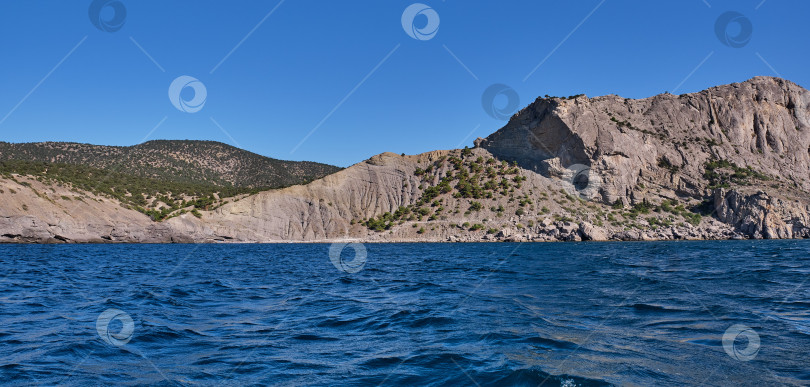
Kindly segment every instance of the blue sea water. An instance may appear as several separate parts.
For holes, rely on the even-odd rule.
[[[438,385],[598,386],[603,385],[810,385],[810,243],[803,241],[469,244],[366,244],[364,249],[343,249],[349,269],[331,261],[327,244],[230,245],[0,245],[0,379],[7,385]]]

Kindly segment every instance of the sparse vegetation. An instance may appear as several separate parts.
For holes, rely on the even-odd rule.
[[[191,206],[204,210],[214,209],[224,198],[256,191],[251,189],[176,182],[137,177],[113,171],[111,172],[85,166],[24,161],[2,161],[0,165],[0,175],[10,178],[14,174],[27,175],[36,178],[46,184],[60,184],[118,200],[124,205],[148,215],[156,221],[164,220],[180,209]],[[70,201],[71,197],[61,196],[61,200]],[[156,198],[150,202],[146,197]],[[12,194],[17,192],[11,189]]]
[[[663,168],[667,170],[671,173],[674,174],[678,172],[680,168],[676,166],[671,164],[666,158],[662,157],[661,156],[658,160],[658,167]]]
[[[158,221],[181,214],[187,206],[202,210],[210,210],[222,204],[224,198],[308,182],[341,169],[336,167],[317,163],[281,161],[261,156],[220,143],[209,141],[152,141],[131,147],[119,147],[69,143],[38,143],[16,144],[0,142],[0,174],[10,179],[12,175],[28,175],[45,184],[65,186],[118,200],[123,206],[137,210]],[[71,202],[72,197],[61,195],[62,200]],[[42,194],[36,193],[41,197],[52,200]],[[50,160],[61,160],[57,164]]]
[[[80,165],[107,171],[116,171],[122,175],[187,184],[259,189],[276,188],[305,183],[340,170],[341,168],[320,163],[286,161],[269,158],[214,141],[168,140],[157,140],[129,147],[102,146],[72,143],[32,143],[16,144],[0,142],[0,161],[21,160],[32,162],[50,162],[57,159],[61,164]]]
[[[755,179],[763,181],[772,180],[769,176],[759,172],[750,167],[739,167],[734,163],[727,160],[713,160],[705,164],[704,176],[710,183],[710,188],[730,188],[732,184],[741,185],[747,185],[751,184],[751,179]]]
[[[445,194],[457,199],[473,199],[464,213],[468,215],[484,209],[483,199],[494,199],[506,196],[521,186],[526,177],[518,175],[519,169],[513,161],[512,165],[506,161],[499,162],[492,158],[486,160],[482,157],[472,158],[472,149],[468,148],[452,155],[441,157],[427,165],[416,168],[414,174],[422,179],[419,187],[422,192],[421,197],[412,205],[401,207],[394,214],[386,213],[360,223],[372,230],[380,232],[390,229],[396,222],[420,220],[427,216],[429,221],[437,221],[444,208],[440,206],[439,201]],[[506,210],[500,205],[490,209],[499,216]],[[460,208],[456,208],[452,213],[458,213]],[[530,200],[522,205],[531,204]],[[436,208],[435,212],[428,207]]]

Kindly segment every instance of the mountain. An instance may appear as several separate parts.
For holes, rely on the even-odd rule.
[[[246,188],[275,188],[305,183],[338,171],[339,167],[313,162],[284,161],[266,157],[221,143],[212,141],[170,140],[155,140],[132,146],[124,147],[58,142],[28,143],[10,143],[0,142],[0,161],[17,160],[78,165],[150,179],[185,183]]]
[[[694,199],[707,201],[707,206],[718,210],[713,215],[755,236],[772,237],[790,237],[797,233],[803,236],[808,222],[806,203],[810,189],[810,92],[792,82],[772,77],[756,77],[746,82],[716,87],[698,93],[679,95],[665,94],[641,100],[626,99],[614,95],[589,99],[583,96],[573,99],[547,98],[539,99],[515,115],[505,127],[477,143],[497,156],[516,161],[525,168],[551,176],[562,174],[574,164],[588,172],[582,175],[579,192],[585,199],[610,204],[619,201],[624,205],[647,201]],[[739,215],[736,208],[750,201],[762,202],[763,213]]]
[[[304,185],[240,194],[209,207],[183,200],[185,207],[156,223],[108,193],[82,191],[69,182],[60,184],[37,175],[7,173],[0,183],[0,241],[231,242],[326,241],[347,240],[376,241],[506,241],[810,238],[810,92],[795,84],[778,78],[758,77],[748,81],[678,96],[665,94],[639,100],[610,96],[596,97],[540,98],[513,116],[505,126],[484,139],[477,139],[474,148],[438,151],[409,156],[384,153]]]

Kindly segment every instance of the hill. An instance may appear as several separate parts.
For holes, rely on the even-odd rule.
[[[257,189],[276,188],[305,183],[338,171],[339,167],[313,162],[284,161],[270,158],[214,141],[168,140],[156,140],[133,146],[121,147],[59,142],[27,143],[12,143],[0,142],[0,161],[14,160],[78,165],[145,178],[182,183]]]
[[[224,203],[224,199],[253,192],[305,183],[335,172],[341,168],[319,163],[286,161],[265,157],[221,143],[209,141],[175,141],[159,140],[128,147],[122,147],[56,142],[12,144],[0,142],[0,174],[11,180],[18,176],[30,176],[41,182],[61,185],[118,200],[123,206],[146,214],[154,220],[162,220],[188,212],[198,215],[198,210],[209,210]]]

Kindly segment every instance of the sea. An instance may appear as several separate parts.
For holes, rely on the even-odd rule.
[[[6,385],[300,386],[681,386],[810,385],[810,241],[742,241],[429,244],[200,244],[0,245],[0,383]]]

